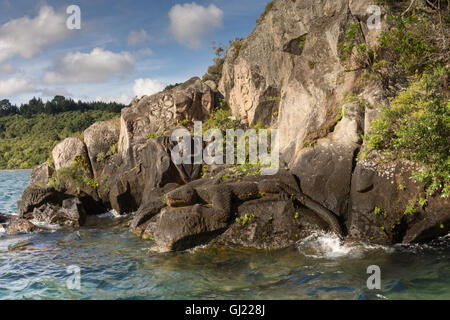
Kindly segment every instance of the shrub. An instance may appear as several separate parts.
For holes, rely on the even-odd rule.
[[[177,87],[183,83],[176,83],[174,84],[170,84],[165,87],[163,91],[168,91],[173,89]]]
[[[438,66],[425,71],[423,75],[412,81],[407,89],[391,100],[391,105],[383,107],[381,116],[372,122],[367,141],[367,150],[375,149],[383,151],[390,156],[406,158],[424,165],[425,169],[413,173],[414,180],[425,182],[428,195],[439,191],[445,196],[450,196],[450,159],[449,155],[450,127],[450,103],[443,93],[443,86],[448,70],[444,67]]]
[[[118,145],[119,144],[115,143],[111,145],[109,152],[111,156],[113,156],[117,154],[118,150]]]
[[[64,167],[56,171],[50,180],[50,184],[56,188],[54,189],[60,190],[61,186],[65,186],[69,185],[76,188],[79,192],[82,188],[89,187],[97,189],[99,185],[98,184],[91,174],[89,160],[84,157],[80,156],[76,157],[72,164],[66,167]]]

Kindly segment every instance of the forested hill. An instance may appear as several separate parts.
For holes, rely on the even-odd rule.
[[[45,103],[40,99],[33,98],[29,102],[18,107],[5,100],[0,100],[0,169],[27,169],[32,168],[46,161],[49,157],[51,151],[57,143],[67,137],[82,133],[87,128],[95,122],[106,120],[119,116],[121,110],[126,105],[115,103],[91,102],[77,102],[57,95],[54,99]]]

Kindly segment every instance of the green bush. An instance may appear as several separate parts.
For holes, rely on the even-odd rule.
[[[381,116],[372,122],[369,134],[367,138],[367,147],[369,151],[375,149],[383,151],[390,156],[406,158],[424,165],[426,169],[413,173],[414,180],[425,182],[429,195],[439,191],[445,196],[450,196],[450,144],[450,103],[443,93],[448,70],[440,65],[426,70],[423,75],[411,82],[408,88],[392,99],[390,106],[383,107]]]
[[[66,167],[62,168],[55,172],[51,180],[50,179],[50,184],[56,188],[54,189],[60,190],[61,186],[69,184],[69,185],[78,189],[79,190],[86,187],[90,187],[94,189],[97,189],[99,185],[98,184],[91,174],[89,160],[81,156],[76,158],[71,165]]]

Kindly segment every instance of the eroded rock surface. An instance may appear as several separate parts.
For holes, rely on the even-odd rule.
[[[352,186],[349,213],[349,238],[354,239],[386,244],[401,243],[411,243],[428,241],[447,234],[450,230],[450,200],[437,195],[428,197],[424,192],[424,185],[420,183],[415,183],[410,179],[411,171],[421,169],[413,163],[405,160],[389,161],[374,152],[366,159],[358,163],[352,179]]]
[[[52,154],[54,162],[55,168],[57,170],[71,165],[77,157],[87,157],[87,152],[85,144],[80,139],[75,137],[70,137],[72,138],[67,138],[60,143],[53,149]]]
[[[131,224],[130,231],[147,239],[154,239],[155,243],[153,250],[161,252],[186,249],[209,242],[214,239],[218,243],[239,244],[251,247],[282,248],[292,244],[306,234],[305,230],[315,229],[330,230],[342,236],[342,231],[336,216],[325,208],[310,199],[302,193],[294,176],[284,171],[273,177],[255,176],[246,176],[227,180],[225,171],[215,177],[197,180],[166,193],[163,199],[157,198],[138,211]],[[250,238],[248,233],[254,232]],[[250,232],[247,228],[254,228]]]

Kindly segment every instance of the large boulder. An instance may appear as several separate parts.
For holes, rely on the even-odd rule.
[[[55,169],[58,170],[65,167],[72,165],[74,161],[77,157],[87,157],[87,152],[85,144],[80,139],[75,137],[70,137],[72,138],[67,138],[55,146],[52,152],[53,160],[55,165]]]
[[[149,234],[144,234],[150,222],[155,222],[156,219],[152,219],[157,216],[164,207],[166,207],[165,194],[179,187],[179,184],[174,183],[170,183],[161,188],[155,188],[153,191],[146,195],[145,199],[137,211],[132,220],[130,224],[130,231],[140,237],[146,238],[148,236],[153,238],[153,232],[149,229]]]
[[[95,179],[99,179],[106,161],[117,152],[117,143],[119,139],[120,129],[120,119],[118,118],[107,121],[97,122],[84,131],[84,142],[86,146],[92,169]]]
[[[170,183],[183,184],[187,183],[200,177],[202,164],[181,164],[177,165],[172,161],[171,152],[175,145],[169,136],[160,136],[160,137],[142,140],[138,143],[136,142],[132,147],[134,155],[134,161],[132,167],[128,161],[123,161],[120,155],[115,159],[106,163],[103,173],[103,184],[108,185],[108,200],[112,208],[119,213],[132,212],[138,209],[140,205],[144,202],[155,188],[161,188]]]
[[[228,225],[229,217],[225,212],[201,205],[194,205],[194,206],[178,208],[166,208],[162,210],[154,232],[155,245],[152,250],[161,252],[185,250],[207,242],[217,235],[225,230]]]
[[[41,187],[46,187],[49,183],[51,178],[52,178],[55,168],[46,162],[32,170],[31,177],[31,184],[37,185]]]
[[[57,191],[66,195],[78,197],[83,203],[88,214],[98,214],[106,212],[106,208],[98,192],[99,183],[94,176],[91,163],[86,146],[79,138],[74,137],[66,139],[60,143],[53,149],[52,153],[56,171],[53,176],[53,185]]]
[[[52,187],[45,187],[45,188],[35,185],[30,185],[23,191],[22,198],[18,203],[18,212],[20,217],[32,211],[36,208],[48,203],[53,204],[61,204],[66,197],[63,193],[57,191]]]
[[[294,176],[287,171],[281,170],[276,176],[268,177],[257,175],[234,175],[227,169],[215,176],[193,181],[183,186],[167,188],[163,197],[159,193],[139,209],[130,226],[131,231],[145,239],[152,239],[156,242],[152,249],[160,252],[184,250],[213,241],[222,244],[233,244],[259,248],[283,248],[293,244],[297,240],[308,235],[307,230],[328,230],[342,234],[335,215],[302,193]]]
[[[287,247],[304,238],[310,234],[313,230],[328,230],[326,223],[318,217],[310,209],[296,207],[294,201],[290,199],[286,200],[282,200],[276,195],[271,197],[266,197],[262,199],[251,200],[239,206],[237,215],[234,222],[229,229],[212,242],[216,244],[227,245],[235,245],[263,249],[278,249]]]
[[[431,196],[425,194],[423,183],[414,183],[410,177],[412,171],[422,169],[413,163],[405,160],[391,161],[373,151],[367,158],[358,162],[352,180],[349,216],[347,224],[349,231],[348,236],[349,240],[358,240],[384,244],[424,242],[447,234],[450,230],[450,200],[437,195]]]
[[[9,224],[6,229],[6,233],[10,234],[21,233],[27,233],[35,231],[37,228],[36,226],[26,219],[14,216],[10,218]]]
[[[38,223],[51,224],[56,224],[62,227],[73,229],[78,228],[84,224],[86,220],[87,214],[85,209],[81,201],[77,198],[68,198],[63,201],[61,207],[49,204],[45,204],[39,208],[35,208],[29,218]]]

